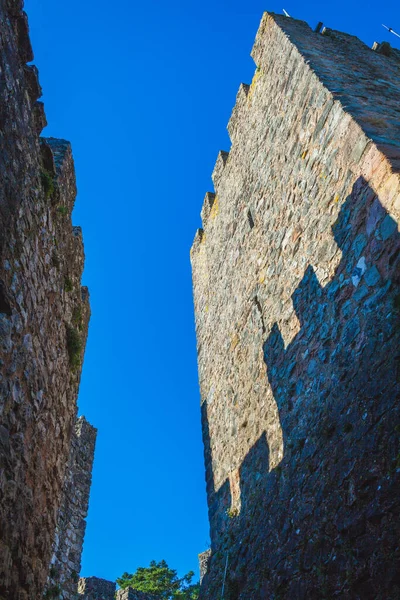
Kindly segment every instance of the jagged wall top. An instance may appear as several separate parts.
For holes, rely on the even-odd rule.
[[[257,67],[251,86],[241,86],[229,127],[232,144],[229,154],[218,155],[214,178],[215,194],[206,194],[202,212],[204,230],[198,230],[192,249],[193,278],[207,492],[211,530],[211,559],[202,584],[201,599],[218,597],[226,573],[226,589],[239,599],[289,598],[296,599],[344,596],[354,598],[390,597],[396,583],[398,556],[398,468],[399,436],[392,424],[399,418],[400,379],[398,366],[400,242],[398,224],[400,220],[399,129],[389,125],[396,120],[400,88],[396,52],[389,56],[375,52],[347,34],[312,32],[305,24],[285,17],[265,14],[253,52]]]
[[[306,22],[269,12],[265,12],[260,23],[251,54],[257,66],[251,85],[241,83],[227,128],[232,143],[245,143],[245,136],[241,135],[247,124],[247,112],[259,79],[271,66],[271,59],[276,51],[284,53],[298,52],[310,70],[316,82],[321,82],[329,92],[331,101],[320,118],[315,137],[322,128],[332,107],[337,104],[359,125],[367,139],[374,142],[377,149],[384,154],[394,172],[400,172],[400,161],[398,149],[400,145],[400,131],[398,125],[400,114],[398,99],[400,92],[400,51],[390,46],[387,42],[376,44],[371,48],[355,36],[327,28],[317,31],[312,30]],[[206,223],[224,171],[229,159],[229,152],[219,151],[212,176],[215,193],[206,195],[201,215],[204,229]],[[276,92],[294,96],[295,92],[289,87],[290,74],[283,71],[280,75],[282,82]],[[196,239],[194,246],[198,247],[200,239]],[[384,106],[379,100],[385,98]],[[377,98],[374,103],[370,98]]]
[[[76,401],[90,313],[88,291],[81,284],[84,256],[81,230],[71,224],[71,214],[76,195],[74,165],[70,145],[62,140],[40,140],[39,136],[46,123],[43,103],[37,101],[41,94],[37,69],[27,63],[33,59],[26,16],[21,0],[0,0],[0,7],[0,117],[2,133],[0,137],[0,282],[0,495],[0,598],[25,600],[41,597],[47,576],[64,478],[77,409]]]
[[[252,56],[257,66],[262,69],[263,64],[268,63],[272,45],[279,44],[282,52],[289,48],[285,39],[300,53],[316,76],[332,94],[333,101],[338,101],[346,112],[351,114],[366,134],[391,158],[390,147],[400,145],[398,96],[400,88],[400,53],[394,49],[387,56],[370,48],[355,36],[326,28],[320,33],[313,31],[306,22],[271,13],[264,13],[252,51]],[[373,97],[385,99],[384,103],[370,102]],[[396,168],[400,169],[400,164],[396,163]]]

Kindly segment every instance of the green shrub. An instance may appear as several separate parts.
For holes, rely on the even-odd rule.
[[[52,266],[58,269],[60,266],[60,261],[59,256],[57,250],[54,249],[51,258],[51,262]]]
[[[52,565],[50,568],[49,573],[50,578],[53,578],[57,576],[58,574],[58,569],[54,566],[56,565]]]
[[[83,320],[82,309],[81,305],[79,305],[74,307],[72,315],[72,321],[73,325],[79,329],[79,331],[81,331],[83,326]]]
[[[71,578],[74,583],[78,583],[79,579],[79,577],[78,573],[74,570],[72,570],[71,573]]]
[[[69,277],[65,277],[64,282],[64,288],[66,292],[71,292],[73,289],[73,285],[72,281]]]
[[[46,600],[54,599],[59,597],[61,590],[60,586],[58,585],[54,585],[49,587],[48,588],[44,594],[43,598]]]
[[[81,362],[81,354],[83,347],[81,337],[78,331],[73,327],[67,325],[67,348],[70,364],[72,369],[75,370],[80,366]]]
[[[43,189],[44,190],[46,199],[49,199],[53,194],[55,189],[54,180],[52,176],[47,170],[43,169],[42,168],[41,175],[41,182]]]
[[[63,216],[67,216],[69,213],[69,211],[67,207],[63,205],[61,205],[57,207],[57,213],[58,213]]]
[[[116,580],[121,589],[125,589],[129,587],[139,591],[152,594],[163,600],[198,600],[199,592],[199,583],[192,583],[193,574],[192,570],[181,578],[178,577],[176,570],[169,568],[166,562],[163,560],[158,562],[152,560],[149,567],[139,567],[133,575],[126,572]]]

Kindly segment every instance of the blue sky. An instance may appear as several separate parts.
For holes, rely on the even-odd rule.
[[[336,1],[332,3],[272,1],[267,5],[257,0],[224,2],[220,0],[148,2],[91,0],[26,0],[36,64],[39,69],[49,125],[44,133],[72,141],[79,193],[72,220],[83,227],[87,263],[82,283],[90,287],[92,315],[79,399],[80,411],[99,429],[82,573],[111,579],[162,558],[182,574],[191,569],[197,571],[197,554],[207,547],[209,539],[202,450],[189,249],[200,220],[199,214],[205,192],[212,190],[211,173],[219,149],[230,149],[226,127],[240,82],[250,83],[255,66],[249,55],[263,10],[282,12],[282,8],[313,26],[320,20],[330,27],[354,34],[370,44],[387,39],[399,48],[398,39],[384,31],[381,22],[400,30],[400,12],[397,1],[377,2]]]

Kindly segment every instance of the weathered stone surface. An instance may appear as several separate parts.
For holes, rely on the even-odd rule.
[[[33,58],[28,32],[27,19],[20,0],[3,0],[0,4],[0,252],[0,570],[0,598],[10,600],[36,600],[41,598],[48,571],[71,439],[77,411],[76,401],[90,312],[87,289],[81,287],[84,253],[80,231],[72,227],[71,216],[76,194],[74,167],[70,144],[62,140],[39,140],[38,133],[45,124],[43,104],[37,101],[41,92],[36,69],[25,64]]]
[[[57,525],[48,582],[47,589],[55,589],[58,585],[61,591],[59,597],[64,600],[77,600],[78,579],[81,567],[81,559],[86,523],[85,519],[87,515],[91,483],[91,478],[97,430],[88,423],[83,416],[77,419],[72,437],[69,458],[65,476],[61,504],[58,514]]]
[[[209,563],[211,556],[211,549],[209,549],[198,555],[199,561],[200,581],[200,585],[202,581],[208,570]]]
[[[139,591],[132,588],[120,589],[115,592],[116,584],[112,582],[94,577],[82,578],[79,580],[78,593],[78,599],[81,600],[159,600],[159,596],[157,596]]]
[[[219,156],[214,174],[215,197],[210,208],[208,195],[203,210],[203,229],[198,231],[191,252],[212,556],[202,584],[201,599],[219,599],[227,565],[224,598],[239,600],[335,598],[392,600],[400,595],[399,512],[399,456],[400,238],[398,228],[400,213],[400,147],[398,99],[400,92],[400,73],[396,57],[374,52],[352,36],[327,30],[322,35],[312,31],[305,23],[281,16],[264,15],[252,53],[257,67],[251,86],[241,86],[229,126],[232,145],[228,155]]]
[[[123,590],[118,590],[116,594],[116,600],[160,600],[159,597],[154,595],[135,590],[132,588],[128,588]]]
[[[91,577],[87,578],[80,578],[78,586],[78,600],[114,600],[115,596],[116,584],[113,582],[95,577]]]

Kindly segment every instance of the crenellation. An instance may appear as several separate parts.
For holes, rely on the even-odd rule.
[[[253,50],[253,58],[258,65],[269,60],[266,51],[270,44],[281,43],[285,45],[292,42],[299,53],[322,82],[368,135],[372,139],[378,143],[384,143],[389,135],[391,145],[399,145],[400,139],[396,132],[392,133],[393,121],[398,122],[398,110],[396,89],[399,85],[400,77],[397,61],[375,53],[356,37],[336,31],[327,30],[325,35],[315,34],[306,23],[271,13],[264,16]],[[379,104],[369,102],[372,94],[382,94],[385,98],[385,111],[383,115]],[[382,77],[376,75],[380,70]]]
[[[380,43],[376,42],[375,41],[372,47],[372,50],[387,57],[389,57],[397,61],[400,61],[400,50],[393,48],[389,42],[385,41]]]
[[[234,107],[227,127],[231,142],[233,142],[236,135],[240,135],[240,124],[244,118],[244,114],[243,114],[246,109],[248,96],[250,89],[250,85],[241,83],[236,97],[236,102]]]
[[[199,249],[202,242],[204,238],[204,231],[202,228],[198,228],[196,232],[194,240],[192,245],[191,252],[193,254],[195,253],[197,249]]]
[[[212,178],[214,185],[215,191],[217,194],[220,180],[221,180],[222,174],[227,163],[229,155],[229,152],[223,151],[221,150],[218,154],[215,166],[212,174]]]
[[[201,218],[203,226],[203,230],[206,225],[208,219],[213,207],[215,200],[216,197],[214,193],[208,192],[207,192],[204,199],[203,204],[203,206],[201,212]]]

